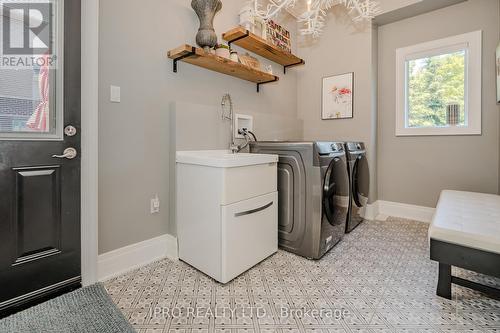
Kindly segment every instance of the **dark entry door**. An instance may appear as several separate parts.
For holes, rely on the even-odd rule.
[[[3,37],[0,72],[0,313],[70,287],[79,286],[81,273],[80,266],[80,88],[80,0],[15,1],[0,0],[3,11],[1,28]]]

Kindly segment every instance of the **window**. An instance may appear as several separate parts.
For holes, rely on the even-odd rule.
[[[425,135],[481,135],[481,31],[469,33],[398,49],[396,52],[397,66],[396,136]]]
[[[0,140],[62,140],[63,134],[63,57],[62,51],[63,47],[63,2],[59,0],[32,1],[22,0],[12,1],[0,0],[0,22],[2,42],[0,46]],[[10,40],[2,41],[8,33]],[[43,27],[36,30],[30,25]],[[17,52],[13,52],[8,48],[15,48]],[[47,40],[42,39],[45,35],[49,36]],[[33,30],[40,35],[34,34]]]

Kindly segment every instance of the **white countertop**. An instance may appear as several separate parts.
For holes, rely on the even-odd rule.
[[[176,162],[183,164],[190,164],[222,168],[240,167],[278,162],[278,155],[260,154],[255,154],[241,153],[233,154],[229,151],[223,150],[206,150],[202,151],[178,151],[176,154]]]

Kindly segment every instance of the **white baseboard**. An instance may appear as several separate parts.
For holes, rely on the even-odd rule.
[[[177,238],[167,234],[155,238],[121,248],[98,256],[98,281],[104,281],[156,261],[165,258],[169,258],[174,260],[178,260],[177,243]]]
[[[433,208],[401,203],[380,200],[368,205],[365,212],[365,219],[370,220],[375,220],[384,221],[391,217],[396,217],[419,221],[422,222],[430,223],[434,214],[435,209]]]
[[[380,200],[376,202],[378,210],[376,217],[380,219],[385,219],[390,216],[393,217],[397,217],[429,223],[431,222],[435,211],[435,208],[426,207],[394,202],[384,201]]]

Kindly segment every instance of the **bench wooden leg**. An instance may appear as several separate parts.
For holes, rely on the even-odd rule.
[[[452,300],[451,299],[452,282],[451,269],[451,265],[443,264],[444,263],[439,263],[439,277],[437,289],[437,295],[444,298]]]

